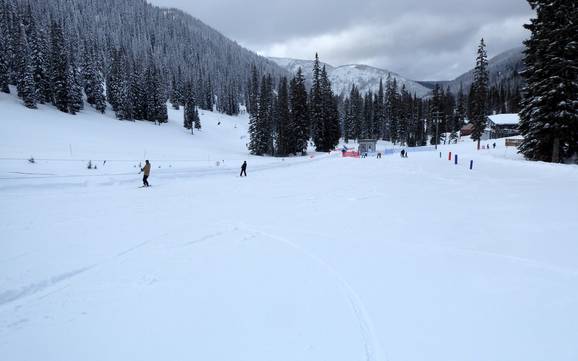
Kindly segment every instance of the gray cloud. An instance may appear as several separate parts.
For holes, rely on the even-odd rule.
[[[362,2],[346,0],[295,0],[291,1],[263,0],[199,0],[193,3],[187,0],[150,0],[156,5],[179,8],[196,17],[247,47],[264,55],[311,59],[315,52],[319,52],[322,60],[333,65],[360,63],[388,69],[414,79],[427,80],[451,79],[473,67],[476,49],[481,36],[486,39],[490,56],[520,45],[528,35],[522,27],[532,15],[526,0],[492,0],[478,1],[456,0],[369,0]]]

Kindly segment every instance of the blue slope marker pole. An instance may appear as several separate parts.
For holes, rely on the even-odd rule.
[[[470,163],[470,170],[474,169],[473,168],[473,160],[471,160]]]
[[[457,165],[458,163],[458,156],[456,153],[454,156],[454,164]]]

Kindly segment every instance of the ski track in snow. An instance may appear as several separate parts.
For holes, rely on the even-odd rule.
[[[190,246],[202,243],[209,242],[222,235],[226,233],[227,232],[218,232],[210,234],[201,237],[197,239],[187,242],[181,245],[184,247]]]
[[[340,273],[333,267],[320,257],[308,251],[302,247],[286,238],[274,235],[244,224],[238,224],[235,228],[247,231],[256,235],[260,235],[290,247],[309,259],[318,265],[333,277],[347,297],[360,328],[360,332],[363,342],[365,361],[376,361],[376,338],[371,326],[370,320],[361,299],[357,293]]]
[[[27,297],[49,289],[61,284],[62,282],[70,280],[87,272],[98,268],[119,258],[121,258],[153,242],[159,238],[167,236],[167,234],[163,234],[158,237],[142,242],[117,253],[111,257],[102,261],[102,262],[57,275],[45,280],[33,283],[19,288],[0,292],[0,307],[4,306]],[[67,285],[56,290],[51,291],[39,298],[39,299],[43,299],[63,289],[68,288]]]
[[[27,285],[18,289],[4,291],[0,293],[0,307],[28,296],[35,294],[55,285],[59,284],[64,281],[71,279],[95,267],[96,266],[89,266],[55,276],[49,278],[45,280]]]

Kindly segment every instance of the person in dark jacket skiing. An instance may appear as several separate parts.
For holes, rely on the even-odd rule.
[[[241,167],[241,171],[240,175],[242,178],[243,174],[246,178],[247,174],[246,173],[247,163],[248,162],[244,161]]]
[[[147,160],[145,161],[145,165],[142,169],[141,167],[141,172],[145,173],[144,174],[143,177],[143,187],[149,187],[148,178],[150,174],[151,166],[149,160]]]

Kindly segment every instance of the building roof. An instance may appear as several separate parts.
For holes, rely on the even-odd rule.
[[[515,125],[519,124],[520,120],[519,115],[517,114],[496,114],[498,115],[493,115],[489,116],[489,119],[496,125]]]

